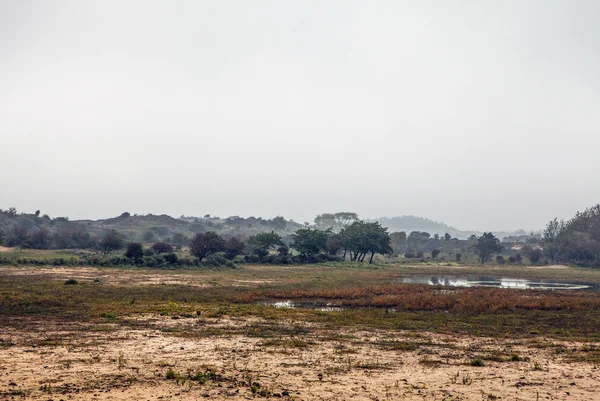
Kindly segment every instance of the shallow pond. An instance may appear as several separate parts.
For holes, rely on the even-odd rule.
[[[503,278],[475,275],[419,275],[399,279],[398,281],[405,283],[463,287],[482,287],[501,288],[524,289],[555,290],[592,290],[596,291],[600,290],[600,285],[593,283],[572,283],[560,282],[549,280],[535,279]]]
[[[291,309],[298,308],[305,308],[317,310],[323,312],[335,312],[344,310],[342,307],[336,306],[329,303],[305,302],[294,302],[290,300],[280,301],[265,302],[264,305],[268,306],[272,306],[276,308],[287,308]]]

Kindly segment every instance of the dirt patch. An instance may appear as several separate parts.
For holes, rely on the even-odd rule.
[[[5,252],[11,252],[13,249],[12,248],[0,246],[0,253]]]
[[[103,284],[135,286],[164,284],[165,285],[181,285],[201,287],[207,287],[211,286],[203,278],[196,275],[181,273],[171,273],[163,271],[153,272],[122,269],[110,269],[91,267],[69,267],[62,266],[58,267],[14,267],[0,268],[0,274],[19,276],[43,276],[55,280],[63,281],[69,279],[75,279],[79,281],[89,281],[100,280]]]
[[[537,266],[529,266],[526,268],[531,269],[555,269],[562,270],[566,269],[570,269],[570,267],[565,265],[561,265],[555,264],[556,265]]]
[[[288,336],[256,337],[249,335],[219,335],[217,330],[273,323],[254,319],[224,317],[212,319],[193,318],[175,320],[167,316],[147,314],[136,318],[138,325],[134,327],[112,324],[89,325],[32,321],[6,325],[0,333],[0,398],[96,400],[138,400],[175,399],[179,400],[277,398],[303,400],[393,400],[484,400],[513,399],[526,400],[549,399],[591,400],[600,390],[600,373],[592,363],[569,361],[556,351],[589,348],[590,344],[557,342],[535,337],[527,340],[496,339],[467,336],[457,337],[427,333],[351,330],[340,331],[314,326],[308,332]],[[199,335],[198,329],[212,331],[212,335]],[[302,322],[279,322],[293,327]]]

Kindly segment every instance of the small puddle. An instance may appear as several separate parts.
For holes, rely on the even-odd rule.
[[[399,279],[398,282],[413,284],[423,284],[441,286],[470,287],[482,287],[497,288],[520,289],[557,290],[592,290],[596,291],[600,290],[600,285],[592,283],[576,283],[556,282],[545,280],[536,280],[513,278],[497,278],[484,276],[470,275],[462,276],[454,275],[432,276],[419,275],[417,276],[407,277]]]
[[[288,308],[286,309],[304,308],[311,309],[323,312],[336,312],[343,311],[344,308],[327,303],[307,302],[294,302],[290,300],[284,301],[272,301],[263,303],[264,306],[271,306],[277,308]]]

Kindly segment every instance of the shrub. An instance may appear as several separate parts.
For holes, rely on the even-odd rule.
[[[246,256],[242,255],[237,255],[237,256],[233,258],[233,262],[239,264],[247,263],[246,262]]]
[[[69,279],[64,282],[65,285],[74,285],[78,284],[78,281],[74,279]]]
[[[177,255],[173,253],[167,253],[164,257],[165,261],[170,264],[177,264],[179,260]]]
[[[258,255],[252,254],[254,255],[247,255],[245,259],[246,259],[246,263],[258,263],[260,262],[260,258]]]
[[[141,244],[139,243],[130,243],[127,247],[126,251],[124,255],[129,259],[133,259],[137,261],[142,258],[144,254],[144,250]]]
[[[479,367],[484,366],[484,363],[482,359],[478,358],[475,358],[471,360],[471,366],[475,366]]]
[[[506,260],[504,256],[502,255],[497,255],[496,258],[496,262],[499,264],[505,264]]]
[[[538,263],[541,259],[543,255],[543,253],[541,249],[537,248],[533,248],[530,246],[526,246],[522,250],[526,257],[534,264]]]
[[[173,246],[165,242],[158,242],[154,244],[153,244],[152,248],[154,252],[158,254],[167,253],[172,253],[173,251]]]
[[[510,357],[509,356],[509,361],[514,362],[522,361],[523,360],[521,356],[515,353],[512,353]]]
[[[237,256],[243,253],[245,245],[244,241],[238,237],[234,236],[227,240],[225,251],[225,257],[229,259],[233,259]]]
[[[222,254],[214,254],[205,258],[203,265],[207,266],[218,267],[224,266],[232,268],[236,267],[234,263],[230,260],[227,259],[222,256]]]

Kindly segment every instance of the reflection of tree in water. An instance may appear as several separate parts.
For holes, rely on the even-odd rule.
[[[595,284],[583,283],[579,284],[565,283],[553,283],[542,280],[534,282],[528,279],[508,278],[501,278],[485,276],[469,276],[415,276],[404,278],[401,281],[405,283],[422,284],[427,284],[437,286],[479,287],[500,288],[525,289],[540,289],[547,290],[556,289],[573,290],[590,289],[600,291],[600,284]]]

